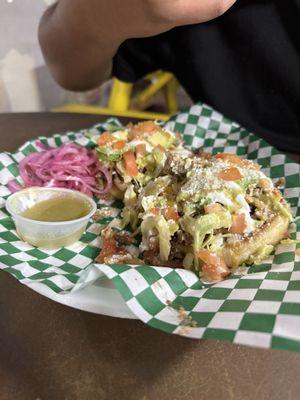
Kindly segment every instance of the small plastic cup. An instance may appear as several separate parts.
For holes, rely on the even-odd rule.
[[[22,240],[34,246],[49,249],[54,249],[70,245],[80,239],[85,229],[90,218],[95,212],[97,208],[95,201],[87,195],[74,190],[58,188],[31,187],[12,194],[6,201],[6,208],[11,215],[15,223],[17,232]],[[50,222],[33,220],[22,216],[21,214],[38,203],[53,198],[62,196],[73,196],[84,200],[89,203],[90,209],[87,215],[77,219],[59,222]]]

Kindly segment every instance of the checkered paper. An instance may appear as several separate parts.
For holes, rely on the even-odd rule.
[[[210,286],[204,285],[194,273],[185,270],[162,267],[95,264],[93,261],[98,253],[100,245],[99,233],[106,224],[119,214],[122,204],[117,202],[111,204],[115,211],[114,216],[90,224],[79,242],[65,248],[51,251],[33,247],[19,240],[13,223],[4,206],[6,197],[10,194],[6,184],[13,178],[19,179],[18,162],[26,155],[37,150],[35,139],[26,143],[14,154],[0,153],[0,268],[10,273],[21,282],[28,285],[34,282],[40,282],[57,293],[63,294],[90,285],[103,274],[112,280],[129,307],[137,317],[149,325],[167,332],[194,338],[206,338],[226,340],[236,343],[267,348],[276,348],[300,351],[300,258],[295,252],[296,245],[278,245],[275,255],[271,256],[260,265],[247,268],[241,268],[227,280]],[[284,195],[291,205],[295,217],[300,217],[300,166],[265,142],[204,104],[196,104],[188,110],[173,117],[166,125],[169,129],[181,132],[187,145],[194,148],[202,147],[205,152],[228,152],[252,159],[260,164],[264,172],[275,180],[284,176],[286,181]],[[72,141],[85,146],[92,146],[87,134],[100,132],[118,122],[111,120],[104,124],[100,124],[87,131],[71,132],[47,138],[39,138],[40,141],[51,146],[57,146]],[[300,218],[291,227],[292,239],[300,239]],[[107,204],[98,204],[99,208]]]

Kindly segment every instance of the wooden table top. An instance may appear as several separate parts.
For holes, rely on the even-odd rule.
[[[170,400],[183,399],[238,400],[267,399],[278,400],[299,398],[300,386],[299,378],[300,354],[274,350],[264,350],[235,345],[225,342],[205,340],[194,340],[167,334],[149,327],[139,321],[113,318],[80,311],[54,302],[36,293],[4,272],[0,272],[0,400],[122,400]],[[0,149],[12,151],[31,137],[87,127],[105,118],[93,115],[42,113],[23,114],[0,114]]]

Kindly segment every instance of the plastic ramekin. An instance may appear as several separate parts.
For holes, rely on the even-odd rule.
[[[9,196],[6,202],[6,208],[11,215],[15,223],[17,232],[22,240],[34,246],[50,249],[58,248],[69,245],[79,240],[86,228],[88,221],[95,212],[97,208],[95,201],[87,195],[74,190],[59,188],[31,187],[17,192]],[[88,214],[78,219],[60,222],[50,222],[33,220],[20,215],[27,209],[32,207],[37,203],[55,197],[60,197],[63,196],[72,196],[83,199],[88,202],[90,206],[90,210]]]

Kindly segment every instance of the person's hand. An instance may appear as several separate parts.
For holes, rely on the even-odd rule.
[[[47,10],[41,20],[39,30],[39,39],[45,59],[54,77],[61,85],[70,90],[86,90],[97,86],[110,76],[112,68],[112,59],[118,48],[126,39],[153,36],[169,30],[177,26],[206,22],[223,14],[234,4],[236,0],[58,0],[55,4]]]
[[[114,0],[109,3],[115,3],[115,14],[119,21],[124,27],[125,31],[131,37],[151,36],[168,30],[176,26],[192,24],[205,22],[218,17],[223,14],[234,4],[236,0]],[[124,25],[124,21],[128,22]]]

